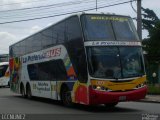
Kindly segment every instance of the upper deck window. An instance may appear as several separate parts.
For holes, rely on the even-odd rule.
[[[112,20],[112,23],[113,27],[116,37],[117,40],[124,41],[129,41],[127,40],[133,41],[138,40],[138,36],[136,32],[135,28],[133,24],[133,21],[129,18],[122,18],[119,20]]]
[[[104,20],[105,16],[101,16],[97,17],[90,15],[85,15],[87,16],[83,16],[82,19],[83,28],[86,41],[87,40],[113,40],[115,39],[114,36],[111,24],[109,20],[105,20],[105,18]]]
[[[95,15],[82,15],[81,20],[85,38],[86,41],[94,40],[97,41],[102,41],[106,40],[111,41],[115,40],[124,41],[135,41],[139,40],[132,20],[128,17],[119,16]]]

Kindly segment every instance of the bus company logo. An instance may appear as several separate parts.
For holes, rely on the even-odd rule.
[[[24,64],[25,63],[32,61],[36,61],[46,59],[46,58],[57,57],[61,55],[61,48],[54,48],[49,50],[48,50],[44,52],[42,52],[39,54],[30,55],[22,58]]]
[[[106,45],[126,45],[126,42],[122,42],[112,41],[101,41],[97,42],[93,42],[92,45],[103,45],[101,46]]]
[[[60,56],[61,52],[61,48],[55,48],[57,49],[52,49],[48,51],[45,53],[44,53],[46,58],[47,58],[53,57]]]
[[[139,42],[129,42],[115,41],[95,41],[94,43],[93,41],[91,45],[94,46],[120,46],[118,45],[123,46],[141,46],[141,43]]]

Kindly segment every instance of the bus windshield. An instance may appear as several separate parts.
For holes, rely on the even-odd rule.
[[[132,19],[128,17],[116,16],[98,15],[84,15],[81,17],[82,25],[83,29],[85,38],[86,41],[90,41],[97,40],[95,41],[101,40],[99,41],[106,40],[114,40],[129,41],[133,41],[138,40],[138,36],[136,32],[136,30],[133,23]]]
[[[0,62],[8,62],[9,60],[9,55],[7,54],[1,54],[0,57]]]
[[[8,67],[8,65],[2,65],[4,66],[0,66],[0,77],[3,77],[4,76],[6,71]]]
[[[134,77],[138,77],[143,75],[144,73],[143,60],[141,54],[141,48],[139,47],[88,47],[87,50],[89,67],[89,71],[91,76],[97,78],[116,79],[127,78]]]

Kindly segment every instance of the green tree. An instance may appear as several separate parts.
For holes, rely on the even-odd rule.
[[[155,13],[154,12],[154,11],[147,8],[145,9],[146,8],[142,8],[143,14],[142,12],[143,20],[142,18],[143,29],[149,30],[148,31],[148,32],[152,29],[153,29],[155,25],[159,20],[159,19]]]
[[[147,58],[149,62],[160,62],[160,20],[154,12],[154,11],[147,8],[147,9],[142,8],[143,14],[142,14],[143,16],[142,21],[143,29],[146,29],[148,32],[149,33],[148,38],[144,39],[142,43],[143,43],[144,49],[147,53]]]

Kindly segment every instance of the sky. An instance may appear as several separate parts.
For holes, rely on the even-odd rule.
[[[70,14],[58,16],[57,15],[75,12],[77,11],[81,11],[92,8],[95,8],[96,4],[96,0],[64,0],[0,0],[0,54],[8,54],[9,48],[10,45],[17,42],[30,35],[48,26],[53,24],[66,17],[72,15]],[[128,15],[135,19],[136,15],[136,12],[132,9],[131,4],[130,2],[128,3],[114,6],[102,8],[103,9],[94,9],[87,12],[89,12],[96,13],[94,12],[113,13],[123,15]],[[159,18],[160,18],[160,1],[158,0],[142,0],[142,7],[151,9],[152,10],[156,13]],[[128,1],[130,0],[97,0],[97,7],[102,7],[111,5]],[[49,17],[44,19],[40,19],[29,21],[6,23],[7,22],[23,20],[31,19],[36,18],[46,17],[47,16],[57,16],[55,17]],[[143,30],[142,32],[142,36],[144,39],[148,35],[147,31]],[[138,9],[136,7],[136,1],[133,1],[132,4],[134,9]],[[137,24],[135,20],[134,21],[136,27],[136,23]]]

